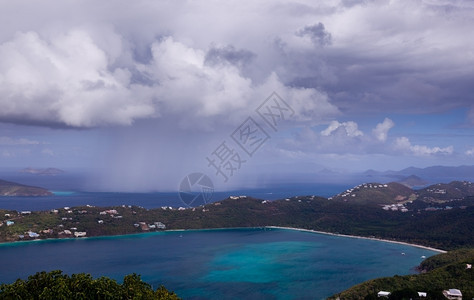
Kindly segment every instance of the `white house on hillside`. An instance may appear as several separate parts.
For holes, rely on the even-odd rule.
[[[458,289],[451,289],[447,290],[444,290],[443,292],[444,296],[448,299],[455,300],[462,300],[462,294],[460,290]]]
[[[379,291],[377,295],[377,297],[387,297],[392,293],[385,291]]]

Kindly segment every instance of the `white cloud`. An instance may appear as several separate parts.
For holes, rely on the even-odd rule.
[[[9,146],[28,145],[37,145],[41,143],[38,141],[22,138],[16,139],[18,138],[13,138],[5,136],[1,136],[0,139],[0,145],[5,146]]]
[[[108,55],[94,43],[89,34],[82,30],[72,30],[64,34],[57,35],[50,39],[43,39],[35,32],[17,33],[13,39],[0,45],[0,57],[9,57],[0,61],[0,92],[2,96],[0,102],[2,109],[0,113],[0,118],[48,123],[62,123],[70,126],[87,127],[105,124],[131,124],[135,118],[150,116],[154,114],[154,108],[151,103],[151,98],[142,87],[138,87],[130,83],[130,71],[119,68],[111,68]]]
[[[465,154],[469,156],[474,156],[474,148],[472,148],[470,149],[465,151]]]
[[[378,140],[382,142],[384,142],[387,140],[388,132],[390,129],[394,127],[395,123],[390,119],[389,118],[385,118],[383,122],[376,125],[376,127],[372,130],[373,134],[376,138]]]
[[[349,137],[355,137],[362,136],[364,135],[362,131],[358,130],[358,124],[352,121],[344,122],[341,123],[337,121],[332,121],[329,125],[325,130],[321,131],[321,135],[326,136],[328,136],[339,130],[341,130]]]
[[[358,129],[358,125],[355,121],[341,122],[334,120],[323,130],[318,132],[308,127],[302,129],[293,140],[287,139],[285,145],[287,151],[300,151],[304,153],[334,154],[369,155],[396,155],[403,153],[419,157],[424,157],[440,155],[452,155],[454,152],[454,146],[441,147],[437,146],[433,147],[429,147],[425,145],[414,145],[408,137],[389,138],[389,130],[396,125],[391,119],[385,118],[383,122],[377,124],[372,131],[372,135],[365,135],[362,131]],[[474,155],[474,149],[470,152],[465,153]]]
[[[0,104],[3,108],[0,112],[0,118],[21,123],[30,121],[47,124],[63,124],[75,127],[91,127],[111,124],[129,125],[137,119],[155,117],[164,114],[175,115],[183,123],[203,124],[195,119],[211,122],[213,117],[220,122],[229,121],[228,114],[233,114],[235,119],[252,110],[272,92],[277,91],[296,111],[295,121],[311,121],[337,114],[337,108],[330,104],[327,95],[313,88],[296,88],[285,86],[274,72],[259,83],[255,83],[251,78],[244,76],[238,66],[231,64],[206,64],[206,50],[189,46],[169,36],[151,44],[151,57],[147,63],[131,62],[125,67],[116,67],[117,48],[112,54],[99,47],[88,32],[81,30],[72,30],[45,40],[35,32],[19,33],[11,40],[0,45],[0,56],[10,58],[0,62]],[[124,57],[130,49],[122,49]],[[114,38],[120,42],[121,36]]]
[[[439,1],[423,2],[370,1],[363,4],[348,5],[345,1],[315,3],[309,0],[296,3],[266,1],[242,5],[237,1],[192,3],[185,4],[139,0],[132,5],[124,1],[96,6],[93,13],[83,8],[96,4],[92,1],[76,2],[47,1],[41,4],[29,3],[29,10],[24,9],[25,2],[4,3],[0,16],[9,26],[0,27],[0,56],[9,58],[0,61],[0,120],[21,123],[61,124],[79,127],[87,127],[114,124],[128,125],[139,119],[157,117],[166,113],[182,114],[191,112],[202,118],[221,116],[218,122],[227,120],[223,116],[257,101],[270,94],[274,90],[263,90],[272,85],[280,87],[279,92],[294,100],[300,121],[323,117],[326,112],[338,112],[335,104],[347,111],[395,108],[405,109],[408,101],[413,109],[442,109],[443,105],[459,106],[465,102],[440,101],[453,93],[462,93],[471,86],[473,74],[469,62],[474,60],[472,53],[473,41],[464,36],[474,22],[470,9],[458,1],[450,2],[450,10],[444,10]],[[228,63],[204,64],[209,49],[220,52],[217,62],[228,59]],[[403,95],[395,102],[395,91],[401,91]],[[449,90],[452,81],[457,82],[456,87]],[[307,42],[306,35],[316,43]],[[34,17],[26,11],[36,11]],[[442,56],[445,60],[433,59]]]
[[[443,148],[439,147],[428,147],[424,145],[412,145],[410,141],[407,137],[400,137],[395,140],[394,145],[395,149],[402,150],[400,151],[408,152],[417,156],[441,155],[449,155],[453,154],[454,150],[454,146],[448,146]]]

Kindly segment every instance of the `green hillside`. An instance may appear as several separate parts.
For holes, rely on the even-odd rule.
[[[51,192],[45,189],[38,187],[29,186],[16,183],[2,180],[0,180],[0,196],[49,196],[53,194]]]
[[[393,182],[388,184],[374,183],[366,183],[356,186],[341,193],[331,198],[334,200],[362,204],[374,204],[378,205],[385,204],[390,204],[403,203],[407,201],[411,201],[416,199],[416,192],[410,188],[400,183]]]
[[[363,204],[372,204],[381,205],[403,203],[416,200],[435,204],[461,200],[468,196],[474,196],[474,184],[467,181],[455,181],[448,183],[438,183],[418,190],[414,190],[402,183],[393,182],[385,184],[377,183],[364,183],[342,192],[332,197],[333,200],[347,202]]]
[[[43,238],[72,237],[75,231],[86,232],[87,236],[115,235],[120,234],[136,233],[157,229],[140,224],[148,224],[152,225],[156,222],[161,222],[169,229],[189,229],[278,226],[293,227],[345,234],[389,239],[420,244],[443,249],[454,249],[464,247],[474,247],[474,201],[466,208],[455,207],[449,210],[406,212],[384,210],[379,206],[337,201],[311,196],[305,196],[273,201],[268,201],[246,197],[228,199],[201,207],[174,209],[165,208],[147,209],[134,206],[105,207],[93,207],[87,206],[24,214],[12,211],[0,211],[0,241],[13,241]],[[32,237],[28,236],[31,231],[39,235]],[[64,235],[65,229],[72,232]]]
[[[432,185],[418,191],[419,200],[430,203],[443,203],[447,201],[458,200],[462,199],[467,196],[471,196],[474,195],[474,184],[470,182],[466,181],[454,181],[447,184],[443,183]]]
[[[392,293],[388,299],[419,299],[417,292],[427,292],[427,298],[420,299],[447,299],[442,294],[442,290],[453,289],[459,289],[463,295],[463,299],[470,299],[474,297],[474,269],[467,269],[467,264],[472,265],[474,261],[474,249],[462,249],[434,256],[427,259],[420,265],[420,269],[424,270],[423,274],[390,277],[371,280],[355,286],[330,298],[331,299],[377,299],[377,293],[380,291],[387,291]]]

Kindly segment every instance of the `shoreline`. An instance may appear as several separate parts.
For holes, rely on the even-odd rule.
[[[65,238],[51,238],[20,241],[6,242],[0,242],[0,246],[11,244],[9,245],[24,243],[33,243],[45,241],[53,241],[57,240],[59,241],[76,240],[95,239],[111,237],[123,237],[141,235],[153,235],[161,233],[174,232],[199,231],[224,230],[247,229],[263,229],[267,228],[272,229],[278,229],[289,230],[321,234],[349,238],[364,239],[405,245],[428,250],[441,253],[448,253],[444,250],[426,246],[399,241],[383,239],[379,238],[367,237],[343,234],[320,231],[300,228],[279,226],[263,226],[261,227],[228,227],[212,228],[190,229],[174,229],[158,231],[133,233],[114,235],[110,235],[90,236],[75,238],[71,237]]]
[[[12,241],[6,241],[0,242],[0,248],[4,245],[8,246],[11,245],[15,245],[19,244],[48,242],[57,241],[73,241],[93,239],[111,238],[120,237],[126,237],[146,235],[156,235],[177,232],[202,231],[232,230],[245,229],[262,229],[267,227],[226,227],[212,228],[190,229],[174,229],[144,232],[138,232],[121,234],[111,235],[98,235],[94,236],[74,237],[73,236],[69,237],[37,239],[22,240]]]
[[[343,237],[361,239],[375,240],[376,241],[392,243],[410,246],[424,249],[441,253],[447,253],[448,251],[427,246],[405,242],[378,238],[351,235],[334,233],[314,230],[298,228],[291,227],[275,226],[265,226],[265,228],[270,228],[290,230],[322,234]]]

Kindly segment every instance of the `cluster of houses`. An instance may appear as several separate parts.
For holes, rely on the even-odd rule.
[[[382,209],[388,211],[393,211],[408,212],[408,209],[402,204],[392,204],[390,205],[384,205],[383,204]]]
[[[458,289],[449,289],[443,291],[443,295],[448,299],[453,300],[462,300],[462,292]],[[385,297],[385,298],[389,297],[391,293],[386,291],[379,291],[377,295],[379,297]],[[427,293],[425,292],[418,292],[418,296],[421,298],[425,298],[427,297]]]
[[[75,238],[83,237],[87,236],[87,233],[82,231],[77,231],[77,228],[70,228],[70,230],[66,229],[58,232],[58,237],[62,238],[69,237],[77,237]],[[26,234],[22,234],[18,235],[19,240],[20,239],[25,239],[26,236],[30,239],[36,239],[40,237],[40,234],[30,230],[31,231],[26,232]],[[54,233],[55,232],[51,229],[45,229],[47,230],[43,230],[39,233],[46,235],[50,235]]]
[[[139,228],[143,231],[155,230],[159,229],[162,230],[166,229],[166,225],[161,222],[155,222],[151,224],[147,224],[146,222],[138,222],[140,223],[136,223],[133,225],[137,228]]]
[[[121,219],[124,217],[120,215],[119,215],[118,211],[114,209],[110,209],[110,210],[101,211],[99,214],[102,216],[107,215],[115,219]],[[98,222],[99,224],[103,224],[103,220],[99,220]]]
[[[8,220],[8,219],[1,222],[0,223],[0,227],[4,225],[5,224],[7,226],[11,226],[15,224],[16,223],[12,220]],[[30,215],[31,213],[31,211],[22,211],[18,214],[21,215]],[[3,215],[7,218],[11,218],[12,217],[10,213],[5,213],[5,215]]]
[[[87,233],[83,231],[78,231],[76,227],[73,227],[69,229],[62,230],[64,226],[63,224],[58,225],[61,231],[58,231],[58,237],[83,237],[87,236]],[[27,239],[36,239],[41,237],[41,235],[50,236],[55,233],[53,229],[46,229],[39,232],[40,233],[30,230],[23,234],[19,234],[18,237],[20,240]],[[24,216],[30,215],[33,213],[30,211],[22,211],[17,215]],[[16,223],[12,220],[5,220],[4,223],[8,226],[12,226]],[[74,212],[68,207],[64,207],[65,212],[70,214]],[[52,209],[49,213],[55,214],[59,214],[59,209]],[[70,221],[73,219],[70,217],[62,217],[61,220],[64,221]],[[8,213],[4,216],[11,219],[12,215]],[[84,210],[82,211],[78,211],[78,213],[88,213]],[[4,225],[0,222],[0,226]]]
[[[462,294],[460,290],[458,289],[449,289],[443,291],[443,295],[448,299],[453,300],[462,300]],[[386,291],[379,291],[377,295],[378,297],[382,297],[387,298],[389,297],[391,293]],[[418,296],[421,298],[425,298],[427,297],[427,293],[425,292],[418,292]]]
[[[175,210],[173,207],[169,206],[164,206],[160,208],[163,210]],[[186,208],[184,207],[180,207],[176,209],[180,211],[186,210]]]
[[[98,214],[103,215],[109,215],[113,216],[118,215],[118,211],[114,209],[110,209],[112,210],[108,210],[102,211]]]
[[[233,200],[244,199],[248,197],[243,195],[241,196],[230,196],[228,197]]]
[[[73,227],[66,229],[63,224],[59,224],[57,230],[47,229],[41,231],[35,232],[31,230],[28,231],[23,234],[19,234],[18,237],[20,240],[27,239],[36,239],[42,236],[50,236],[56,233],[58,238],[67,238],[74,237],[78,238],[87,236],[87,231],[79,231],[77,227]],[[141,222],[134,224],[135,227],[140,228],[144,231],[157,230],[162,230],[166,229],[166,225],[163,223],[158,221],[153,223]],[[75,213],[80,214],[86,214],[90,212],[84,209],[80,210],[73,210],[69,207],[64,207],[64,211],[66,215],[61,216],[61,221],[72,221],[75,219],[71,216],[70,218],[67,214]],[[108,209],[99,212],[99,216],[108,216],[115,219],[121,219],[122,217],[116,209]],[[16,223],[13,220],[11,215],[7,213],[5,217],[9,219],[0,222],[0,226],[6,225],[7,226],[12,226]],[[18,217],[32,214],[32,211],[23,211],[18,213]],[[59,214],[61,210],[53,209],[49,211],[52,214]],[[104,219],[101,218],[97,220],[97,224],[104,224]],[[174,209],[170,207],[165,207],[162,209]],[[177,210],[185,210],[185,208],[181,207]],[[86,207],[93,207],[89,205]]]
[[[430,207],[432,206],[425,208],[425,211],[431,211],[446,210],[450,210],[454,208],[452,206],[438,207]]]
[[[356,195],[354,192],[358,191],[362,189],[375,189],[388,188],[388,185],[386,184],[379,184],[367,183],[363,183],[345,191],[337,195],[338,196],[345,198],[346,197],[356,197]],[[328,199],[331,200],[332,200],[333,197],[332,197]]]
[[[24,234],[19,235],[18,237],[21,239],[24,239],[26,235],[27,236],[32,239],[35,239],[41,236],[37,233],[32,231],[29,231]],[[9,227],[9,226],[13,226],[15,223],[14,221],[10,220],[6,220],[2,223],[0,223],[0,228],[4,224]],[[31,213],[31,211],[22,211],[18,214],[23,215],[30,215]],[[5,217],[10,218],[11,218],[11,214],[7,213],[6,212]]]
[[[58,233],[58,237],[73,237],[73,236],[77,238],[80,237],[85,237],[87,236],[87,232],[81,231],[77,231],[77,228],[73,228],[70,228],[70,230],[63,230],[59,232]]]
[[[383,297],[388,298],[391,294],[391,292],[383,291],[379,291],[377,295],[379,297]],[[425,292],[418,292],[418,296],[421,298],[425,298],[427,297],[427,293]]]
[[[441,189],[436,188],[432,189],[427,189],[427,193],[428,192],[436,194],[446,194],[446,189]]]
[[[367,184],[362,184],[356,187],[359,188],[368,188],[370,189],[374,188],[372,189],[382,188],[386,188],[389,186],[386,184],[374,184],[371,183]]]

